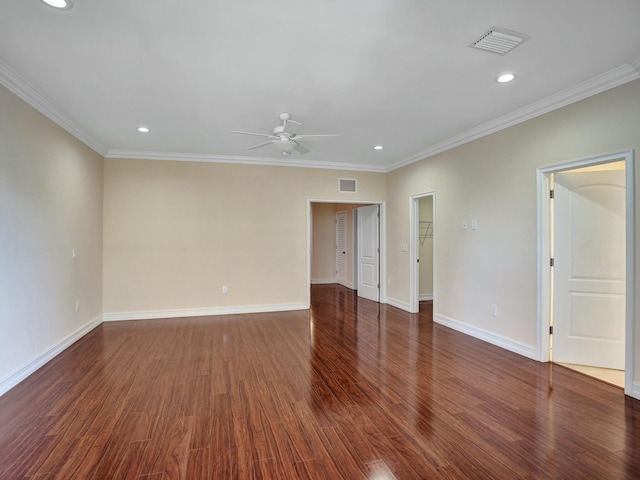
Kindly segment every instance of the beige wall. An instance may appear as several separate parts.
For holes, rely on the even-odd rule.
[[[635,81],[577,103],[390,173],[387,178],[388,224],[388,277],[390,281],[388,296],[401,302],[409,303],[409,254],[400,251],[399,244],[409,242],[408,200],[410,196],[431,191],[436,191],[436,315],[442,320],[448,320],[504,338],[516,345],[535,348],[537,343],[537,211],[536,168],[640,147],[640,81]],[[640,378],[640,328],[636,325],[635,379]],[[462,220],[478,219],[478,230],[461,230]],[[490,317],[490,304],[498,305],[498,317]],[[636,260],[636,279],[639,271],[640,262]],[[640,313],[636,311],[636,319],[640,322]]]
[[[400,244],[409,244],[409,196],[436,191],[436,318],[466,326],[532,349],[537,343],[537,219],[536,168],[640,147],[640,81],[635,81],[527,122],[386,174],[278,167],[116,159],[105,160],[4,89],[0,88],[0,239],[2,245],[0,303],[0,385],[17,370],[96,319],[102,314],[177,312],[210,308],[248,306],[299,306],[306,303],[308,199],[327,200],[335,203],[386,200],[387,296],[402,305],[409,302],[409,253],[400,251]],[[339,177],[358,178],[358,194],[338,194]],[[635,367],[636,381],[640,378],[640,326],[636,325]],[[461,223],[477,218],[479,230],[462,230]],[[498,317],[490,317],[490,304],[498,305]],[[78,260],[70,259],[73,247],[78,249]],[[221,286],[227,285],[230,293],[222,295]],[[80,300],[80,312],[75,313],[75,300]],[[640,259],[634,269],[640,279]]]
[[[68,338],[90,324],[99,322],[102,311],[102,210],[103,158],[4,88],[0,88],[0,272],[0,393],[19,381],[25,372],[30,373],[28,364],[45,359]],[[72,248],[77,248],[77,260],[72,259]],[[75,312],[75,301],[80,300],[80,310]]]
[[[307,246],[308,200],[385,200],[385,174],[286,167],[114,159],[106,159],[105,164],[104,226],[104,309],[106,318],[126,318],[149,315],[159,315],[168,310],[189,313],[195,310],[246,307],[284,308],[305,307],[307,300]],[[358,194],[338,194],[338,179],[345,176],[358,179]],[[228,285],[228,294],[222,295],[222,285]]]

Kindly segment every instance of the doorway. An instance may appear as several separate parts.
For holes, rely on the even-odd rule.
[[[540,252],[541,319],[539,337],[541,360],[576,366],[585,366],[624,371],[624,392],[630,394],[632,389],[633,311],[633,241],[635,221],[633,211],[633,152],[605,156],[539,169],[539,216]],[[589,369],[580,369],[588,375]]]
[[[358,285],[361,281],[361,275],[358,268],[358,259],[361,254],[358,244],[358,226],[362,212],[358,210],[364,206],[371,206],[379,212],[379,225],[376,229],[378,263],[379,279],[386,278],[386,238],[385,234],[386,222],[385,218],[386,210],[386,204],[382,201],[346,201],[318,199],[307,199],[307,307],[310,308],[311,294],[311,285],[322,283],[338,283],[338,279],[342,277],[336,253],[338,249],[338,229],[343,228],[338,226],[339,219],[338,214],[343,211],[347,213],[344,225],[346,229],[344,248],[339,252],[345,252],[344,257],[345,276],[344,286],[358,291]],[[375,301],[386,303],[386,284],[379,280]],[[329,266],[330,272],[318,273]],[[318,217],[318,211],[323,213]]]
[[[435,219],[436,197],[435,192],[428,192],[410,197],[410,241],[409,245],[410,261],[410,287],[409,312],[414,313],[419,312],[420,300],[432,300],[435,312],[436,292],[436,284],[435,280],[436,264],[435,260],[436,245],[435,230],[436,224]]]

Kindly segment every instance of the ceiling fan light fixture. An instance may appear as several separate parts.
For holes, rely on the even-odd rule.
[[[141,126],[137,128],[137,131],[141,133],[149,133],[150,131],[149,127]]]
[[[279,140],[274,142],[276,149],[285,156],[290,154],[291,151],[295,148],[296,144],[292,141],[288,139],[283,139],[285,140]]]
[[[67,10],[72,8],[73,6],[72,2],[69,0],[41,0],[45,3],[50,6],[58,9]]]
[[[384,147],[381,145],[377,145],[373,147],[375,150],[382,150]]]

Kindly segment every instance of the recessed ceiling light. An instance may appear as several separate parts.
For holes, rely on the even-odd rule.
[[[138,132],[143,133],[149,133],[150,131],[151,130],[147,127],[142,126],[137,128]]]
[[[376,150],[382,150],[384,147],[382,145],[379,145],[372,147]]]
[[[506,83],[512,81],[515,77],[515,75],[511,73],[507,73],[500,75],[497,79],[497,81],[500,83]]]
[[[73,5],[71,1],[69,0],[41,0],[45,3],[55,8],[62,9],[71,9]]]

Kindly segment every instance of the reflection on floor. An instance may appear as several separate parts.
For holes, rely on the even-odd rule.
[[[625,374],[624,370],[618,370],[595,367],[574,364],[555,362],[556,363],[570,369],[598,379],[602,381],[624,389]],[[419,304],[421,313],[422,312],[430,311],[433,307],[433,301],[420,301]]]
[[[619,387],[624,388],[624,370],[617,370],[580,365],[556,362],[560,365],[598,379],[605,382]]]

